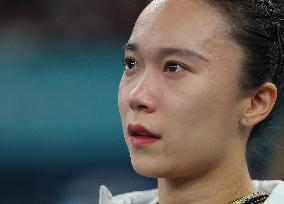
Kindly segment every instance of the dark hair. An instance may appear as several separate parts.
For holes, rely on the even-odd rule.
[[[242,66],[240,82],[240,88],[242,93],[246,93],[246,92],[257,88],[266,82],[271,82],[276,85],[278,92],[278,96],[276,106],[278,106],[282,98],[284,82],[283,83],[284,67],[284,26],[283,28],[284,19],[282,13],[282,6],[279,1],[263,0],[207,0],[220,8],[225,14],[229,32],[233,38],[243,49],[245,52],[245,58],[242,63]],[[267,128],[277,107],[275,107],[270,115],[263,121],[255,126],[252,131],[249,142],[256,137]]]

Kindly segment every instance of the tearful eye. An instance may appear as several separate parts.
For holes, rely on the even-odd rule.
[[[184,66],[174,62],[169,62],[166,64],[165,71],[168,72],[178,72],[185,71],[186,69]]]
[[[133,59],[129,58],[125,58],[124,61],[124,67],[126,71],[130,71],[137,68],[137,62]]]

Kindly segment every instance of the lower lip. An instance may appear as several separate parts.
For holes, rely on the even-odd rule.
[[[142,146],[149,145],[156,142],[160,140],[160,138],[147,137],[139,136],[132,136],[131,139],[132,144],[135,146]]]

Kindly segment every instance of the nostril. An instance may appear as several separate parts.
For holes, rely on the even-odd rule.
[[[149,108],[147,106],[143,105],[139,105],[137,109],[140,110],[147,110]]]
[[[137,101],[130,100],[130,103],[129,104],[131,109],[136,110],[144,110],[148,109],[147,105],[144,105]]]

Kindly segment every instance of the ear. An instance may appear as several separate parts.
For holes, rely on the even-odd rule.
[[[267,83],[262,84],[259,88],[252,93],[246,98],[246,102],[243,109],[243,113],[240,122],[243,127],[252,127],[260,122],[266,118],[269,114],[273,108],[275,104],[277,96],[277,89],[275,85],[269,82],[265,82]]]

